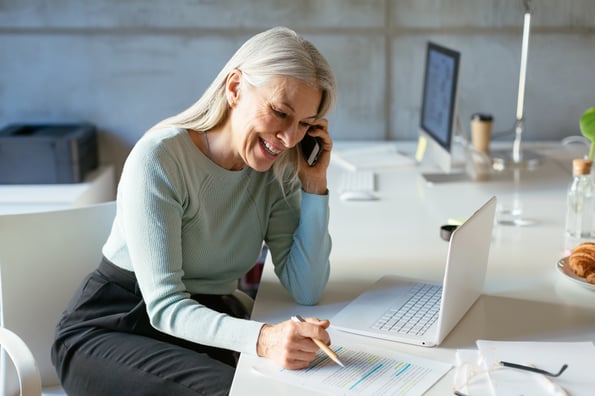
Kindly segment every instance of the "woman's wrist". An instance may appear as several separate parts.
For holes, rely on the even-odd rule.
[[[272,325],[266,324],[265,324],[261,327],[257,341],[256,350],[258,356],[263,357],[267,356],[266,337],[266,333],[271,326]]]
[[[302,184],[302,188],[304,192],[312,194],[320,195],[324,195],[328,194],[328,191],[327,184],[326,180],[320,181],[309,181],[309,180]]]

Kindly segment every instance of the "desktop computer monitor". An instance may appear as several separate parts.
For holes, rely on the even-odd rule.
[[[456,129],[457,93],[460,53],[428,41],[426,48],[426,56],[424,69],[423,92],[421,108],[420,135],[426,138],[427,143],[425,155],[431,161],[439,167],[442,172],[450,173],[452,169],[452,151],[453,137]]]

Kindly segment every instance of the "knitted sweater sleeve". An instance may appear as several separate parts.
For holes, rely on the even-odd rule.
[[[328,231],[329,217],[328,195],[317,195],[304,192],[300,189],[296,189],[283,200],[279,201],[273,209],[267,234],[267,244],[271,252],[276,274],[285,288],[289,291],[296,302],[305,305],[312,305],[318,302],[328,281],[330,272],[330,263],[329,258],[332,244],[330,235]],[[297,227],[295,222],[297,216]]]

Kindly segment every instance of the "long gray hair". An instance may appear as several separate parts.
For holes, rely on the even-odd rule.
[[[290,29],[283,27],[275,27],[254,36],[245,42],[230,59],[198,101],[182,112],[158,123],[151,130],[167,126],[173,126],[203,132],[207,132],[218,125],[227,118],[229,109],[225,93],[225,86],[228,75],[235,69],[240,70],[248,83],[255,86],[265,85],[273,77],[293,77],[320,88],[323,94],[316,118],[324,118],[336,103],[336,84],[334,75],[327,61],[313,44]],[[299,159],[295,146],[275,161],[273,168],[275,177],[283,187],[284,182],[297,181]]]

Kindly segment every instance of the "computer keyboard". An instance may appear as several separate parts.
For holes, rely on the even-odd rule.
[[[349,192],[368,192],[370,193],[376,191],[375,182],[375,173],[370,170],[357,170],[355,171],[350,171],[344,172],[340,181],[339,191],[342,193]]]
[[[376,323],[372,328],[403,334],[410,334],[423,335],[438,318],[441,299],[442,286],[425,284],[420,283],[413,288],[409,299],[406,303],[401,306],[389,309]]]

